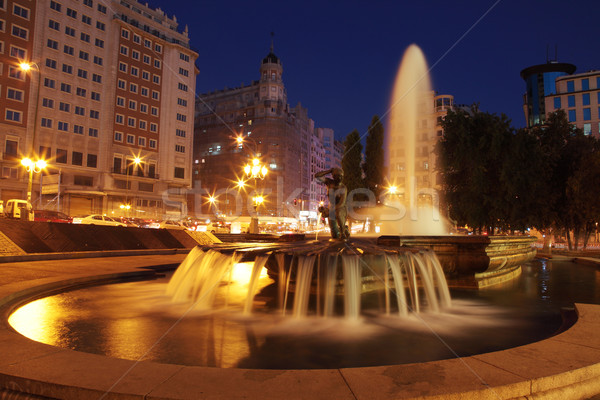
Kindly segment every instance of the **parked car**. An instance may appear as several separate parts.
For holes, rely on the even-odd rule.
[[[86,224],[95,225],[116,226],[122,226],[124,227],[128,225],[122,223],[111,217],[101,215],[97,214],[92,214],[87,216],[79,217],[74,217],[72,221],[73,224]]]
[[[72,223],[72,218],[65,214],[61,212],[50,210],[34,210],[34,221],[50,222],[65,223]]]
[[[161,229],[163,228],[168,229],[185,230],[188,228],[181,223],[177,221],[169,220],[163,220],[165,221],[160,221],[158,228]]]
[[[231,225],[227,224],[215,222],[208,227],[209,228],[211,233],[230,233],[231,231]]]
[[[26,201],[28,200],[16,199],[9,199],[3,209],[4,215],[9,218],[31,220],[29,216],[33,211],[31,204]]]

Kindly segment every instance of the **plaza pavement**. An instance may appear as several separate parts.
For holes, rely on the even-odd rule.
[[[15,332],[7,323],[7,316],[23,301],[81,285],[106,283],[117,279],[150,276],[157,270],[173,267],[185,257],[186,250],[161,250],[156,252],[146,251],[136,256],[114,256],[123,252],[106,253],[100,258],[55,259],[51,254],[37,256],[37,260],[0,263],[0,306],[3,322],[0,326],[0,398],[29,399],[57,398],[62,399],[330,399],[550,399],[589,399],[600,392],[600,306],[576,304],[579,321],[569,330],[543,341],[507,350],[468,357],[417,364],[323,370],[252,370],[181,366],[143,361],[138,362],[73,351],[32,341]]]

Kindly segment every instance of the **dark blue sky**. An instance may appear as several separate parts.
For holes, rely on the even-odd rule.
[[[259,78],[260,61],[269,51],[271,31],[275,32],[275,54],[282,59],[289,104],[293,106],[300,102],[306,107],[316,126],[332,128],[340,140],[354,129],[365,132],[373,116],[386,114],[392,85],[402,55],[407,46],[414,43],[421,47],[432,70],[433,87],[439,94],[453,94],[457,103],[466,104],[479,103],[483,111],[507,115],[516,129],[525,125],[521,101],[526,86],[518,73],[525,67],[546,62],[548,46],[551,60],[558,46],[558,61],[576,64],[578,73],[600,68],[599,1],[530,0],[414,1],[410,5],[403,1],[228,1],[150,0],[149,5],[162,8],[169,16],[175,14],[181,27],[188,24],[192,46],[199,53],[197,93],[236,86]]]

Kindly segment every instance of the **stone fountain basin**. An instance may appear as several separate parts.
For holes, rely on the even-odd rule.
[[[442,266],[447,277],[471,276],[478,274],[506,269],[526,263],[534,259],[537,250],[531,245],[537,241],[536,237],[530,236],[489,236],[485,235],[471,236],[450,235],[446,236],[382,236],[378,238],[377,244],[391,247],[398,246],[405,246],[430,249],[434,251]]]

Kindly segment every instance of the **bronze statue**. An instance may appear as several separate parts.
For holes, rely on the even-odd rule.
[[[350,235],[348,227],[346,224],[347,210],[346,206],[347,188],[342,182],[343,176],[343,170],[339,168],[333,168],[328,170],[322,171],[315,174],[315,178],[327,186],[327,194],[329,201],[329,207],[319,207],[319,211],[321,215],[328,218],[332,238],[337,239],[348,239]],[[325,176],[331,173],[331,179]]]

